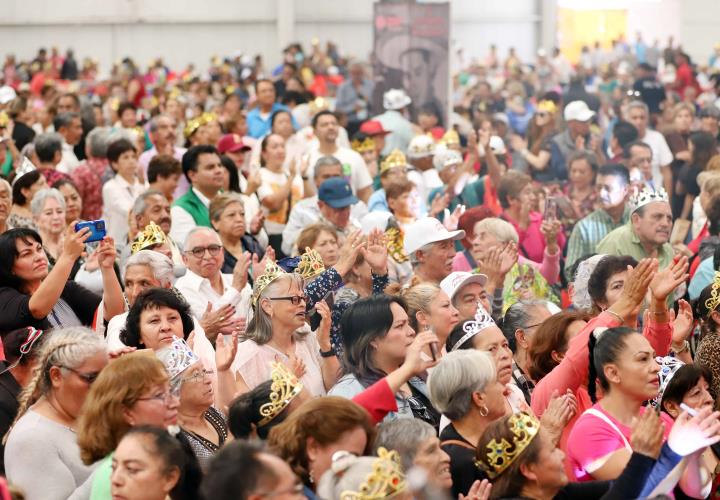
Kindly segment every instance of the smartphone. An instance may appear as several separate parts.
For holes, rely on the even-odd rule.
[[[545,203],[545,209],[543,219],[546,221],[553,221],[557,219],[557,202],[554,196],[548,196]]]
[[[319,326],[322,319],[320,315],[314,307],[310,312],[309,319],[309,323],[312,330],[316,330]],[[328,306],[332,310],[334,303],[334,293],[330,290],[322,299]]]
[[[86,227],[90,228],[91,233],[89,237],[86,241],[86,243],[102,241],[107,234],[104,220],[94,220],[92,221],[86,221],[80,222],[75,225],[75,232],[79,232]]]
[[[439,352],[438,347],[438,342],[431,342],[429,345],[433,361],[437,361]]]

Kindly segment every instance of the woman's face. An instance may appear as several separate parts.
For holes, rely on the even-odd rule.
[[[572,185],[576,188],[586,188],[590,186],[594,183],[594,173],[588,161],[584,159],[574,161],[570,166],[569,179]]]
[[[452,486],[452,477],[450,473],[450,457],[440,446],[440,440],[435,436],[431,436],[419,445],[414,459],[413,464],[426,472],[429,480],[441,490],[449,490]]]
[[[243,204],[239,202],[231,202],[223,211],[218,220],[212,222],[214,226],[222,238],[231,237],[234,239],[241,238],[245,233],[245,212]]]
[[[697,383],[683,396],[682,402],[691,408],[699,410],[706,408],[712,409],[714,402],[713,398],[709,391],[709,385],[705,378],[701,376]]]
[[[542,127],[548,123],[551,119],[552,117],[550,113],[546,111],[537,111],[535,114],[535,122],[538,127]]]
[[[145,347],[154,350],[161,348],[170,344],[174,336],[182,339],[184,336],[183,325],[180,313],[176,310],[165,306],[149,307],[142,311],[140,315],[140,328],[141,340]]]
[[[34,216],[36,224],[40,232],[49,235],[57,235],[63,232],[65,228],[65,210],[59,202],[58,200],[53,197],[47,197],[39,214]]]
[[[647,339],[641,334],[631,334],[624,337],[624,346],[615,363],[610,363],[603,368],[605,374],[613,390],[619,388],[625,396],[641,401],[645,401],[654,398],[657,394],[659,387],[659,382],[658,378],[659,366],[655,360],[655,354]]]
[[[364,456],[367,445],[367,432],[361,427],[356,427],[341,434],[336,441],[325,445],[321,445],[312,438],[308,438],[306,447],[311,470],[314,478],[320,478],[325,472],[329,470],[332,464],[332,456],[339,451],[347,451],[357,456]]]
[[[605,309],[609,308],[619,299],[624,287],[628,275],[628,271],[621,271],[621,272],[614,274],[606,281],[605,304],[599,304]]]
[[[678,133],[685,133],[689,132],[693,121],[693,116],[689,111],[685,109],[680,109],[676,115],[674,121],[674,125]]]
[[[53,394],[56,404],[66,413],[74,418],[78,417],[91,385],[101,371],[108,364],[108,356],[103,350],[88,358],[82,363],[71,370],[66,368],[54,367],[53,370],[57,369],[58,371],[51,375],[53,390]]]
[[[44,175],[40,175],[39,179],[26,190],[22,190],[26,198],[26,206],[29,207],[32,200],[37,192],[41,190],[49,187],[45,178]]]
[[[339,258],[339,247],[337,237],[336,235],[325,231],[321,231],[316,240],[312,248],[317,251],[322,258],[325,269],[334,266],[337,262]]]
[[[489,352],[495,361],[498,380],[504,385],[510,382],[512,375],[512,353],[509,347],[507,340],[500,329],[496,326],[490,326],[473,337],[472,341],[474,349]]]
[[[272,324],[280,324],[295,329],[302,327],[305,323],[306,315],[305,307],[306,307],[307,298],[305,298],[295,305],[291,300],[268,300],[270,308],[265,310],[270,312]],[[267,297],[290,297],[301,296],[305,297],[305,292],[297,283],[294,279],[283,278],[274,289],[275,293]]]
[[[202,407],[206,409],[212,404],[214,396],[211,375],[212,377],[212,371],[206,371],[200,362],[197,362],[182,374],[182,383],[180,391],[180,402],[181,406],[196,407]]]
[[[486,229],[481,227],[476,224],[474,228],[474,239],[472,242],[472,248],[473,254],[481,258],[485,255],[492,249],[502,243],[495,234]]]
[[[534,439],[540,439],[540,450],[536,461],[532,464],[528,464],[528,468],[535,476],[536,485],[541,489],[550,492],[552,496],[569,482],[564,467],[564,452],[556,446],[554,442],[547,432],[541,428],[538,435]]]
[[[176,424],[179,401],[177,395],[173,394],[170,389],[170,383],[167,381],[160,384],[155,384],[149,387],[144,391],[139,399],[129,408],[124,408],[124,415],[125,419],[130,426],[148,425],[163,428]]]
[[[266,147],[262,154],[266,166],[271,167],[280,168],[285,160],[285,141],[279,134],[272,134],[267,140]]]
[[[393,214],[397,217],[401,217],[406,218],[415,216],[411,208],[411,203],[412,199],[410,190],[401,194],[396,198],[387,200],[388,206]]]
[[[485,406],[487,408],[488,414],[485,418],[489,420],[495,420],[505,415],[506,411],[506,399],[509,395],[509,391],[505,384],[501,383],[497,378],[486,385],[482,394]]]
[[[430,325],[438,337],[445,340],[459,320],[459,312],[452,304],[447,294],[441,290],[429,305],[429,319]]]
[[[24,282],[27,282],[44,279],[48,273],[48,258],[41,244],[33,239],[22,240],[18,238],[16,241],[16,247],[18,255],[15,259],[12,268],[12,273]]]
[[[10,190],[6,188],[4,185],[0,185],[0,221],[5,222],[10,212],[12,199],[12,194]]]
[[[367,149],[369,150],[364,150],[361,154],[366,165],[370,164],[376,161],[377,159],[377,155],[374,149]]]
[[[80,219],[82,208],[82,201],[78,193],[73,186],[64,183],[59,189],[64,198],[66,206],[65,213],[66,224],[69,224],[74,221]]]
[[[391,327],[388,332],[384,337],[373,340],[372,344],[374,348],[373,356],[376,358],[380,356],[388,360],[393,364],[397,363],[398,367],[404,361],[408,346],[412,343],[415,336],[415,332],[410,325],[408,320],[408,316],[404,309],[396,303],[392,303],[390,307],[393,315],[393,321]]]
[[[153,450],[154,445],[148,436],[135,434],[124,437],[114,452],[112,460],[111,488],[113,500],[165,500],[169,493],[179,480],[180,472],[176,469],[166,470],[166,464]]]
[[[278,134],[287,139],[294,133],[291,117],[290,117],[289,113],[282,112],[277,115],[275,119],[272,131],[273,133]]]

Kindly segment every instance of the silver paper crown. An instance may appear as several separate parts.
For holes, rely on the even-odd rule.
[[[667,192],[662,188],[655,189],[647,186],[643,190],[631,197],[630,204],[633,212],[646,205],[653,202],[669,202],[669,198]]]
[[[174,336],[172,342],[169,346],[157,351],[155,355],[164,365],[171,381],[171,385],[175,386],[179,380],[179,376],[187,369],[199,361],[199,357],[192,351],[186,341]]]
[[[670,382],[676,373],[685,363],[675,357],[667,356],[661,357],[656,357],[656,361],[660,366],[660,371],[658,372],[659,384],[659,388],[658,393],[654,400],[650,403],[655,407],[659,409],[665,392]]]
[[[28,173],[37,170],[37,168],[27,157],[23,155],[21,164],[19,169],[17,169],[15,177],[13,179],[13,185],[23,176]]]
[[[478,302],[475,316],[473,320],[465,321],[462,328],[465,333],[452,347],[450,351],[455,351],[468,340],[489,327],[496,325],[490,314],[488,314],[482,305]]]

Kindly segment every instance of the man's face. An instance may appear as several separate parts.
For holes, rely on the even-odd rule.
[[[166,235],[169,234],[171,227],[170,205],[168,201],[164,196],[156,195],[152,195],[146,198],[146,209],[138,218],[138,227],[141,230],[151,222],[157,224],[163,231]]]
[[[598,190],[601,207],[607,210],[624,204],[625,202],[628,191],[627,185],[625,183],[620,177],[612,175],[598,175],[596,183],[596,189]]]
[[[57,106],[57,112],[58,114],[66,112],[79,112],[80,110],[75,101],[72,97],[67,96],[63,96],[58,99]]]
[[[171,118],[167,116],[163,116],[158,119],[157,124],[157,128],[155,132],[153,132],[152,137],[153,144],[157,147],[163,147],[169,144],[174,144],[176,140],[176,130],[175,121]]]
[[[135,110],[130,108],[124,110],[120,118],[121,123],[124,128],[134,128],[137,124],[137,114]]]
[[[702,131],[707,132],[713,135],[717,135],[719,127],[718,123],[718,119],[710,116],[706,116],[708,117],[703,117],[700,121],[700,127]]]
[[[334,115],[327,114],[320,117],[317,121],[315,129],[315,134],[321,142],[328,143],[332,143],[337,139],[338,133],[338,122]]]
[[[645,110],[641,108],[631,108],[628,112],[628,120],[637,128],[640,139],[644,136],[647,128],[648,120],[648,116]]]
[[[219,236],[212,230],[196,232],[188,241],[183,253],[183,260],[185,264],[192,272],[204,278],[211,279],[219,273],[224,260],[224,254]],[[201,256],[196,256],[195,253],[202,254]]]
[[[364,75],[364,70],[362,66],[363,65],[356,65],[358,64],[351,66],[350,71],[350,75],[352,79],[356,81],[360,81],[363,79]]]
[[[643,214],[641,215],[637,212],[632,215],[632,222],[634,230],[641,242],[658,246],[658,247],[669,241],[672,225],[672,213],[669,203],[663,202],[653,202],[644,206]]]
[[[321,201],[318,201],[318,205],[323,216],[327,220],[339,229],[345,229],[349,222],[351,206],[340,208],[334,208],[327,204]]]
[[[315,183],[318,189],[325,181],[333,177],[342,177],[342,168],[340,164],[335,164],[333,165],[327,165],[322,167],[318,170],[316,170]]]
[[[584,121],[572,120],[568,122],[568,126],[572,134],[576,137],[581,136],[585,136],[589,133],[590,129],[590,121]]]
[[[633,146],[630,150],[630,168],[636,167],[643,175],[645,179],[652,179],[652,149],[641,146]]]
[[[483,286],[478,283],[470,283],[460,288],[454,296],[453,305],[458,309],[460,319],[472,318],[476,315],[478,301],[484,307],[486,311],[491,311],[491,307],[487,292]]]
[[[429,251],[424,254],[421,263],[425,275],[430,279],[439,282],[452,272],[452,262],[456,252],[453,240],[447,240],[433,243]]]
[[[257,89],[257,99],[259,104],[265,107],[271,107],[274,102],[275,102],[276,96],[274,85],[270,82],[259,82]]]
[[[192,185],[202,190],[218,190],[222,188],[224,180],[225,170],[218,155],[214,153],[202,153],[198,158],[197,171],[189,171],[189,175]]]
[[[125,292],[129,305],[132,306],[139,294],[148,289],[154,287],[161,287],[160,283],[153,274],[149,265],[134,265],[126,268],[124,282],[125,286]]]
[[[413,102],[419,105],[430,99],[430,90],[433,84],[433,65],[427,62],[422,52],[415,50],[411,50],[400,56],[403,67],[408,69],[403,74],[403,88],[407,89],[409,95],[413,100]]]
[[[70,124],[66,127],[60,130],[60,132],[64,137],[67,143],[73,146],[78,144],[82,137],[82,129],[81,120],[79,117],[71,120]]]

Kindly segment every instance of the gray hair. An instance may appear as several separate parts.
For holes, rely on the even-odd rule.
[[[43,211],[45,204],[48,199],[53,198],[57,200],[61,207],[65,210],[66,206],[64,197],[56,188],[47,188],[39,191],[35,194],[31,202],[31,211],[34,216],[38,216]]]
[[[170,120],[174,123],[175,119],[169,115],[167,114],[159,114],[151,119],[149,125],[149,132],[152,133],[156,132],[159,128],[159,122],[162,118],[166,118]]]
[[[451,421],[455,421],[467,415],[471,408],[472,402],[472,396],[474,392],[483,391],[488,384],[496,380],[496,368],[492,356],[487,352],[470,349],[450,352],[443,356],[440,362],[430,374],[428,381],[428,388],[433,405]]]
[[[160,191],[153,189],[148,189],[138,196],[135,200],[131,209],[132,216],[135,217],[144,213],[147,208],[147,201],[149,197],[154,196],[158,196],[165,197]]]
[[[335,157],[330,155],[326,155],[321,157],[315,162],[314,169],[313,173],[316,180],[319,176],[319,172],[323,167],[330,166],[341,165],[341,162]]]
[[[303,291],[303,279],[299,274],[293,273],[284,273],[269,284],[258,295],[258,279],[255,280],[255,287],[253,297],[257,296],[257,300],[255,304],[253,317],[248,325],[246,333],[243,340],[253,340],[259,345],[263,345],[269,342],[273,336],[273,329],[271,317],[264,310],[261,305],[262,299],[276,294],[281,285],[286,284],[290,285],[294,282]],[[301,337],[308,335],[310,331],[302,329],[295,332]]]
[[[4,188],[8,193],[11,198],[12,194],[12,190],[11,186],[8,181],[2,178],[0,178],[0,188]]]
[[[89,153],[92,158],[106,158],[108,146],[110,143],[109,139],[111,134],[111,127],[96,127],[89,132],[86,138],[86,143],[89,149]]]
[[[183,248],[187,250],[190,250],[189,242],[193,236],[199,233],[206,232],[210,233],[216,236],[218,243],[222,244],[220,237],[217,232],[213,229],[208,227],[200,226],[201,227],[196,227],[191,230],[187,235],[184,241]]]
[[[519,236],[513,225],[505,220],[495,217],[491,217],[478,221],[473,228],[475,236],[482,230],[485,230],[493,235],[502,243],[512,241],[518,244],[519,240]]]
[[[628,104],[626,109],[627,109],[628,114],[632,109],[642,109],[647,116],[649,116],[649,109],[646,103],[640,100],[633,100]]]
[[[435,243],[429,243],[419,248],[414,252],[409,255],[409,260],[413,268],[419,265],[420,262],[417,256],[417,252],[423,252],[424,254],[430,251]]]
[[[433,426],[419,419],[397,419],[390,421],[385,421],[378,426],[374,447],[375,453],[379,447],[383,447],[388,450],[394,450],[398,452],[402,461],[403,469],[407,471],[411,469],[414,465],[414,460],[420,446],[429,439],[437,435]]]
[[[51,162],[56,152],[62,152],[63,137],[57,133],[44,133],[39,135],[35,139],[35,152],[37,155],[39,160],[43,162]]]
[[[509,346],[513,352],[516,352],[516,345],[515,332],[519,329],[526,329],[531,318],[530,313],[532,309],[541,307],[549,310],[547,301],[541,300],[520,300],[509,307],[505,313],[502,324],[502,331],[508,342]]]
[[[174,280],[174,271],[172,261],[166,256],[158,252],[150,250],[140,250],[129,258],[124,267],[123,278],[129,267],[142,265],[149,267],[153,275],[160,283],[162,287],[171,286]]]
[[[64,112],[58,114],[55,118],[53,122],[54,127],[57,132],[62,128],[70,125],[74,119],[81,119],[81,115],[76,112]]]

